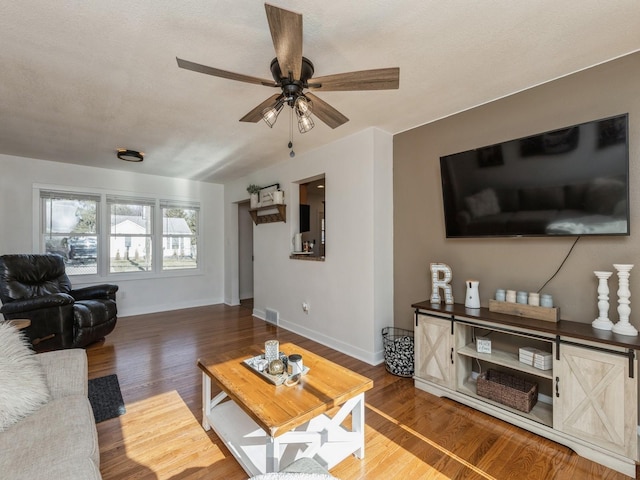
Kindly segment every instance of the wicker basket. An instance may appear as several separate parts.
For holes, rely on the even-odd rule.
[[[530,382],[522,378],[502,372],[491,369],[477,377],[477,394],[518,410],[529,413],[538,400],[538,384]]]
[[[413,331],[392,327],[386,327],[382,329],[384,353],[385,367],[388,372],[398,376],[407,377],[412,377],[414,373],[414,335]]]

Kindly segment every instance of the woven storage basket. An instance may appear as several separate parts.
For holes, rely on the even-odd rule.
[[[502,372],[491,369],[477,377],[477,394],[503,404],[512,408],[529,413],[538,400],[538,384],[530,382],[522,378]]]
[[[395,375],[405,377],[412,377],[414,373],[414,332],[412,331],[393,327],[386,327],[382,329],[385,365],[386,370]]]

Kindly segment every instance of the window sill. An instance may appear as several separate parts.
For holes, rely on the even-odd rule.
[[[291,253],[289,258],[291,259],[300,260],[311,261],[322,262],[326,261],[324,256],[315,256],[309,255],[295,254]]]
[[[159,272],[147,271],[149,272],[126,272],[110,273],[106,275],[97,275],[93,274],[79,275],[68,275],[73,285],[104,283],[114,283],[128,281],[151,280],[165,278],[174,278],[204,275],[202,269],[190,269],[180,270],[176,269]]]

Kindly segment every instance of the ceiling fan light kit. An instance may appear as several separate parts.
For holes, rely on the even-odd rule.
[[[133,162],[142,162],[144,158],[144,154],[145,153],[133,150],[118,148],[117,151],[117,158],[124,161]]]
[[[295,105],[296,114],[300,117],[307,117],[311,115],[312,109],[312,103],[303,95],[296,98]]]
[[[312,129],[315,125],[315,124],[310,116],[306,116],[302,117],[298,117],[298,128],[300,133],[306,133]]]
[[[302,56],[302,15],[267,4],[265,4],[266,13],[276,57],[271,61],[270,70],[274,81],[226,71],[177,58],[178,67],[222,78],[281,89],[281,94],[270,97],[245,115],[239,121],[256,123],[262,119],[272,128],[285,104],[292,108],[298,120],[298,128],[301,134],[309,131],[315,126],[311,113],[331,128],[334,129],[350,120],[333,107],[304,89],[328,91],[384,90],[399,88],[399,67],[350,72],[314,78],[314,65],[310,60]]]
[[[278,117],[284,106],[284,102],[278,101],[274,106],[268,107],[264,109],[262,113],[262,117],[265,122],[271,129],[275,124]]]

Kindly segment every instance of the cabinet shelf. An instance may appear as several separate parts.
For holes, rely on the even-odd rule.
[[[550,427],[553,425],[553,410],[552,405],[542,402],[539,399],[529,413],[525,412],[510,407],[500,403],[481,396],[476,393],[476,384],[474,381],[466,380],[458,388],[459,392],[495,406],[499,408],[516,414],[532,420]]]
[[[253,220],[256,225],[260,224],[278,222],[286,222],[286,204],[274,204],[272,205],[264,206],[248,210]]]
[[[492,349],[492,353],[483,353],[477,352],[474,344],[468,344],[457,350],[457,353],[461,355],[482,360],[497,365],[507,367],[511,369],[519,371],[547,379],[553,379],[552,370],[543,370],[530,366],[519,361],[518,354],[494,349]]]

